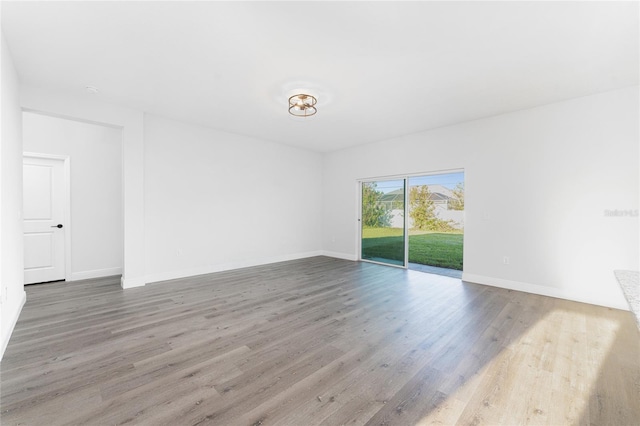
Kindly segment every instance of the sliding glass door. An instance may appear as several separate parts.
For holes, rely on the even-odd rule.
[[[405,220],[405,178],[395,180],[387,180],[362,182],[361,189],[362,208],[361,213],[361,259],[398,266],[406,267]]]
[[[464,171],[452,171],[445,173],[437,173],[399,177],[392,180],[361,181],[361,259],[444,275],[460,277],[463,269],[464,199]]]

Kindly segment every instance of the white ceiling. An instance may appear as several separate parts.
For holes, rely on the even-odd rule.
[[[638,2],[163,2],[2,2],[2,26],[22,84],[71,92],[218,129],[324,152],[617,88],[639,84]],[[287,114],[287,97],[296,89],[305,89],[318,96],[318,114],[311,119],[295,119]],[[83,92],[87,84],[101,89],[97,96]]]

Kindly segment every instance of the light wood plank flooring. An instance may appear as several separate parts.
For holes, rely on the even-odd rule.
[[[577,424],[640,425],[640,336],[630,313],[594,306],[461,282],[455,279],[377,265],[318,257],[153,284],[123,292],[116,277],[27,287],[27,301],[1,364],[1,420],[3,425],[118,424],[170,425],[307,425],[530,424],[553,425]]]

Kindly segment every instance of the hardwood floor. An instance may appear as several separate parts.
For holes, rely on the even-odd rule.
[[[640,423],[640,335],[630,313],[567,301],[466,283],[460,280],[377,265],[318,257],[154,284],[122,291],[117,278],[100,279],[26,287],[27,301],[1,364],[1,419],[3,425],[120,424],[171,425],[301,425],[534,424],[553,425],[576,424],[629,425]]]

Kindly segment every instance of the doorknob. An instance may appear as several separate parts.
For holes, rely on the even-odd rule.
[[[59,225],[50,226],[53,228],[63,228],[63,225],[61,224],[57,224]]]

